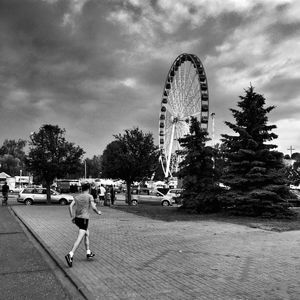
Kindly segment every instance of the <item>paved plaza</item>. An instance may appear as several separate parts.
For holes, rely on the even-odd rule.
[[[70,250],[77,235],[77,228],[72,224],[69,216],[68,207],[54,206],[13,206],[13,210],[48,249],[64,270],[87,294],[87,298],[102,299],[169,299],[176,300],[197,299],[300,299],[300,232],[296,231],[280,233],[261,230],[239,225],[210,221],[188,221],[166,222],[138,216],[107,207],[102,207],[102,216],[93,215],[90,222],[91,248],[96,254],[94,261],[86,261],[83,243],[75,255],[73,267],[68,268],[64,259],[65,254]]]

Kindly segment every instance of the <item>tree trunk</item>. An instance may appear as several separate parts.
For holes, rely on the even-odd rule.
[[[126,181],[126,188],[127,186],[126,190],[126,194],[127,200],[128,205],[131,205],[131,182]]]
[[[47,182],[46,184],[46,188],[47,200],[47,204],[50,204],[51,203],[51,199],[50,190],[51,184]]]

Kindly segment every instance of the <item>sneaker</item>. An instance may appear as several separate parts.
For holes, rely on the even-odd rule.
[[[71,254],[67,254],[65,257],[66,260],[69,267],[72,267],[73,259],[70,255]]]
[[[92,251],[91,253],[86,255],[87,257],[87,259],[93,258],[95,255]]]

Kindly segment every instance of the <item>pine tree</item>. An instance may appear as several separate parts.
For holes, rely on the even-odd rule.
[[[183,179],[183,203],[182,208],[193,212],[202,213],[215,212],[220,209],[218,202],[215,196],[216,190],[216,180],[217,175],[214,167],[214,163],[213,159],[214,155],[214,150],[212,147],[206,146],[206,142],[209,140],[207,131],[203,130],[196,118],[191,118],[190,134],[178,140],[183,149],[178,153],[183,156],[183,159],[179,166],[180,170],[177,175],[178,177]]]
[[[222,182],[231,188],[225,194],[218,197],[224,206],[228,208],[234,213],[240,215],[277,217],[282,216],[293,215],[287,206],[287,201],[290,197],[289,190],[284,176],[283,167],[283,154],[274,150],[277,146],[270,143],[266,143],[278,138],[276,134],[271,132],[277,125],[268,125],[268,119],[267,114],[274,109],[274,106],[265,107],[265,98],[261,95],[254,92],[254,88],[251,85],[245,92],[245,96],[240,96],[240,101],[237,103],[240,110],[230,109],[237,123],[225,122],[237,135],[230,135],[224,134],[222,140],[225,145],[227,150],[225,171],[221,179]]]

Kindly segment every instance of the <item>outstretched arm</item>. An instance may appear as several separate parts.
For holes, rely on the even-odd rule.
[[[101,215],[101,211],[98,210],[94,201],[93,199],[91,202],[92,209],[98,214]]]
[[[75,204],[75,200],[73,200],[70,205],[69,208],[70,215],[72,220],[74,219],[73,208],[73,207]]]

